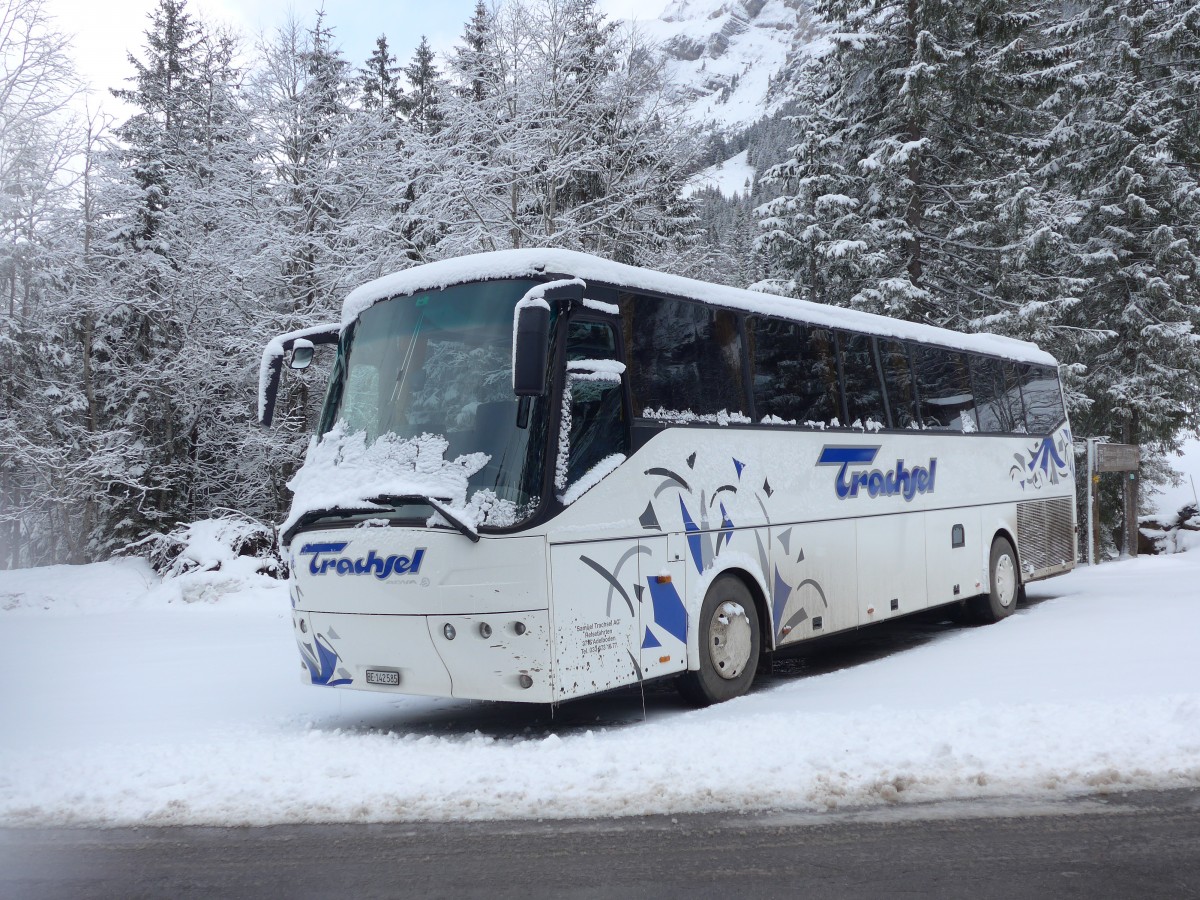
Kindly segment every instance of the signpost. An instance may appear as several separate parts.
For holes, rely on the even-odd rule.
[[[1089,438],[1087,442],[1088,478],[1089,493],[1088,502],[1088,565],[1095,565],[1099,547],[1099,518],[1098,514],[1100,473],[1128,473],[1122,482],[1125,526],[1125,553],[1130,556],[1137,556],[1137,522],[1138,496],[1137,473],[1140,462],[1140,449],[1139,445],[1106,443],[1096,438]]]

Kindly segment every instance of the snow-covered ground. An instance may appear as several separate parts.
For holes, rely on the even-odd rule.
[[[1111,563],[1029,587],[1030,603],[1000,625],[965,629],[931,628],[914,646],[818,675],[775,677],[747,697],[706,710],[686,710],[664,691],[650,695],[646,722],[636,693],[564,706],[555,719],[524,707],[406,698],[302,686],[284,588],[258,576],[187,576],[162,584],[138,561],[0,573],[0,678],[0,823],[213,824],[592,816],[774,808],[812,809],[970,797],[1030,796],[1200,784],[1200,657],[1195,648],[1200,552]]]

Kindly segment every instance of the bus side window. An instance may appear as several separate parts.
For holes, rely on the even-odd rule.
[[[866,430],[873,426],[887,427],[888,419],[881,382],[872,339],[865,335],[841,332],[840,337],[848,419],[847,425],[854,426],[856,422]]]
[[[628,454],[628,430],[623,406],[622,379],[619,374],[593,364],[616,358],[616,336],[612,327],[606,323],[574,320],[568,327],[566,353],[569,369],[571,361],[577,363],[577,372],[568,371],[564,415],[570,417],[570,424],[560,448],[555,485],[560,492],[566,490],[598,464],[615,455]]]
[[[959,431],[966,433],[977,431],[973,395],[966,358],[963,353],[914,343],[912,350],[921,406],[921,419],[923,427],[929,429]]]
[[[1015,411],[1012,405],[1000,360],[986,357],[973,357],[971,367],[972,382],[974,387],[979,430],[986,433],[1011,433],[1024,429],[1024,418],[1018,391]]]
[[[898,341],[887,339],[879,339],[879,350],[892,420],[892,427],[907,429],[919,424],[912,369],[907,345]]]
[[[1027,430],[1033,434],[1048,434],[1065,419],[1065,414],[1057,372],[1052,368],[1025,364],[1017,364],[1021,390],[1025,408]]]
[[[1026,417],[1020,387],[1020,376],[1016,365],[1008,361],[1003,361],[1001,365],[1005,388],[1005,392],[1003,396],[1004,420],[1007,424],[1007,430],[1014,433],[1027,433]]]
[[[623,295],[620,302],[626,338],[630,383],[635,416],[688,413],[711,415],[723,411],[733,414],[746,414],[747,394],[743,382],[741,333],[735,313],[694,302],[645,296]]]
[[[814,340],[813,329],[798,323],[760,317],[747,319],[747,328],[753,350],[752,377],[756,412],[762,421],[774,424],[828,423],[837,415],[838,401],[836,369],[831,334],[821,329]]]

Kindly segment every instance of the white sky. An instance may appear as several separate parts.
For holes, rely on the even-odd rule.
[[[326,5],[326,20],[332,27],[345,57],[353,66],[361,66],[372,52],[376,38],[384,33],[400,65],[407,64],[423,33],[438,53],[449,51],[457,41],[475,5],[475,0],[394,0],[388,3],[347,0]],[[108,88],[127,86],[123,80],[133,72],[127,61],[127,52],[140,56],[145,32],[157,0],[47,0],[47,9],[56,19],[57,29],[74,36],[75,57],[78,71],[92,87],[92,107],[99,100],[107,112],[122,116],[120,105],[109,96]],[[272,31],[293,12],[302,22],[311,23],[320,0],[298,3],[287,0],[188,0],[188,11],[204,21],[229,24],[244,35],[250,48],[258,34]],[[599,5],[611,18],[655,18],[667,0],[600,0]]]

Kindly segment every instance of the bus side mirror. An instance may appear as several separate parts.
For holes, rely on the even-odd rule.
[[[292,346],[292,350],[288,365],[292,370],[302,370],[308,368],[313,359],[315,351],[314,345],[310,340],[304,339],[296,339]]]
[[[550,307],[543,301],[534,300],[528,305],[519,307],[516,312],[514,344],[513,377],[514,394],[518,397],[532,397],[543,396],[546,392],[546,373],[549,349]]]
[[[546,373],[548,361],[551,313],[551,304],[565,300],[582,300],[585,285],[580,279],[565,279],[536,285],[518,302],[514,311],[513,378],[514,395],[519,398],[544,396],[546,392]]]

